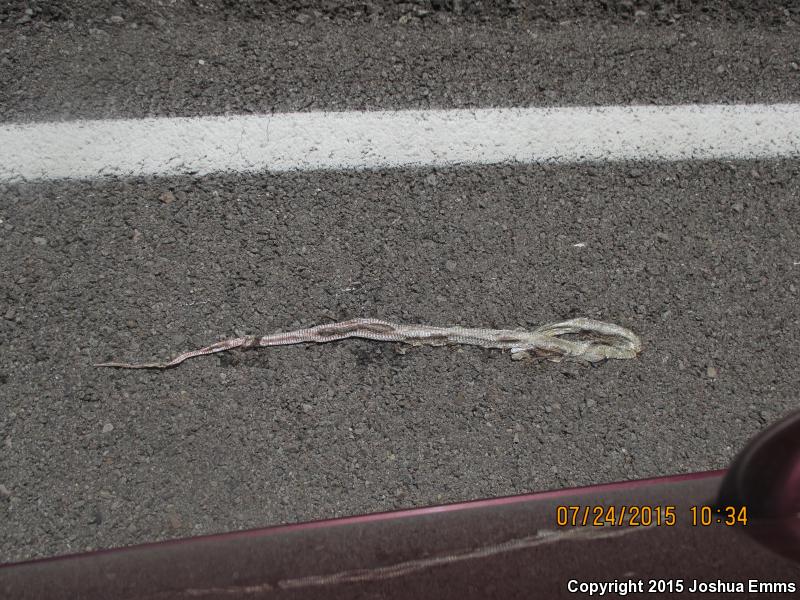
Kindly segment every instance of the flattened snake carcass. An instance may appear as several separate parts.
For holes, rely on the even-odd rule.
[[[305,343],[323,343],[354,337],[378,341],[401,342],[408,344],[438,346],[459,344],[476,345],[481,347],[510,350],[513,360],[531,357],[558,362],[564,358],[580,359],[593,363],[613,359],[633,359],[641,352],[641,341],[632,331],[620,326],[586,318],[578,318],[542,326],[532,331],[415,325],[404,325],[371,318],[358,318],[350,320],[264,336],[247,336],[224,340],[206,347],[180,354],[168,362],[158,363],[143,363],[105,362],[94,366],[133,369],[165,369],[177,366],[189,358],[231,350]],[[575,339],[562,337],[572,335]]]

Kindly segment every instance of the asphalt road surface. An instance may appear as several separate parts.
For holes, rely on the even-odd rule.
[[[0,183],[0,562],[275,524],[724,467],[749,437],[799,405],[800,160],[597,163],[277,173]],[[463,1],[391,6],[328,2],[279,11],[244,2],[235,11],[176,3],[167,8],[138,3],[115,13],[90,4],[57,10],[44,3],[4,3],[0,9],[0,117],[2,123],[326,110],[647,104],[799,102],[800,98],[800,9],[797,2],[709,3],[705,11],[678,3],[598,2],[580,11],[554,2],[538,7]],[[93,361],[161,359],[236,334],[267,333],[358,316],[414,323],[514,329],[583,315],[625,325],[641,335],[645,350],[637,360],[590,365],[513,362],[506,353],[472,347],[402,348],[362,340],[242,352],[195,359],[167,372],[98,369]]]

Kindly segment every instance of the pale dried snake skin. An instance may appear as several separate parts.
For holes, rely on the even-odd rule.
[[[580,359],[593,363],[610,359],[633,359],[641,352],[641,342],[633,332],[620,326],[585,318],[578,318],[542,326],[533,331],[507,330],[396,324],[372,318],[359,318],[351,320],[265,336],[249,336],[224,340],[203,348],[183,353],[165,363],[141,363],[105,362],[94,366],[134,369],[164,369],[176,366],[190,358],[240,348],[262,347],[314,342],[321,343],[356,337],[379,341],[402,342],[407,344],[440,346],[455,344],[477,345],[486,348],[509,349],[514,360],[532,356],[557,362],[566,357]],[[565,335],[573,335],[578,339],[566,339]]]

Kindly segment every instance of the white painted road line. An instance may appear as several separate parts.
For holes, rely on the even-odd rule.
[[[7,124],[0,127],[0,181],[114,176],[125,177],[195,173],[380,168],[466,164],[656,160],[792,157],[800,156],[800,104],[763,105],[616,106],[589,108],[532,108],[275,114],[271,115],[62,122],[58,123]]]

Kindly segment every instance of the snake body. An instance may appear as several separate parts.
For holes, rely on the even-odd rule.
[[[371,318],[357,318],[350,320],[264,336],[249,336],[227,339],[203,348],[182,353],[168,362],[158,363],[137,363],[111,362],[99,363],[94,366],[133,369],[165,369],[174,367],[191,358],[230,350],[307,343],[323,343],[355,337],[378,341],[437,346],[460,344],[475,345],[480,347],[510,350],[513,359],[532,357],[558,362],[564,358],[575,358],[594,363],[610,359],[633,359],[641,352],[641,342],[633,332],[621,326],[585,318],[578,318],[542,326],[533,331],[416,325],[404,325]],[[572,335],[577,339],[567,339],[566,335]]]

